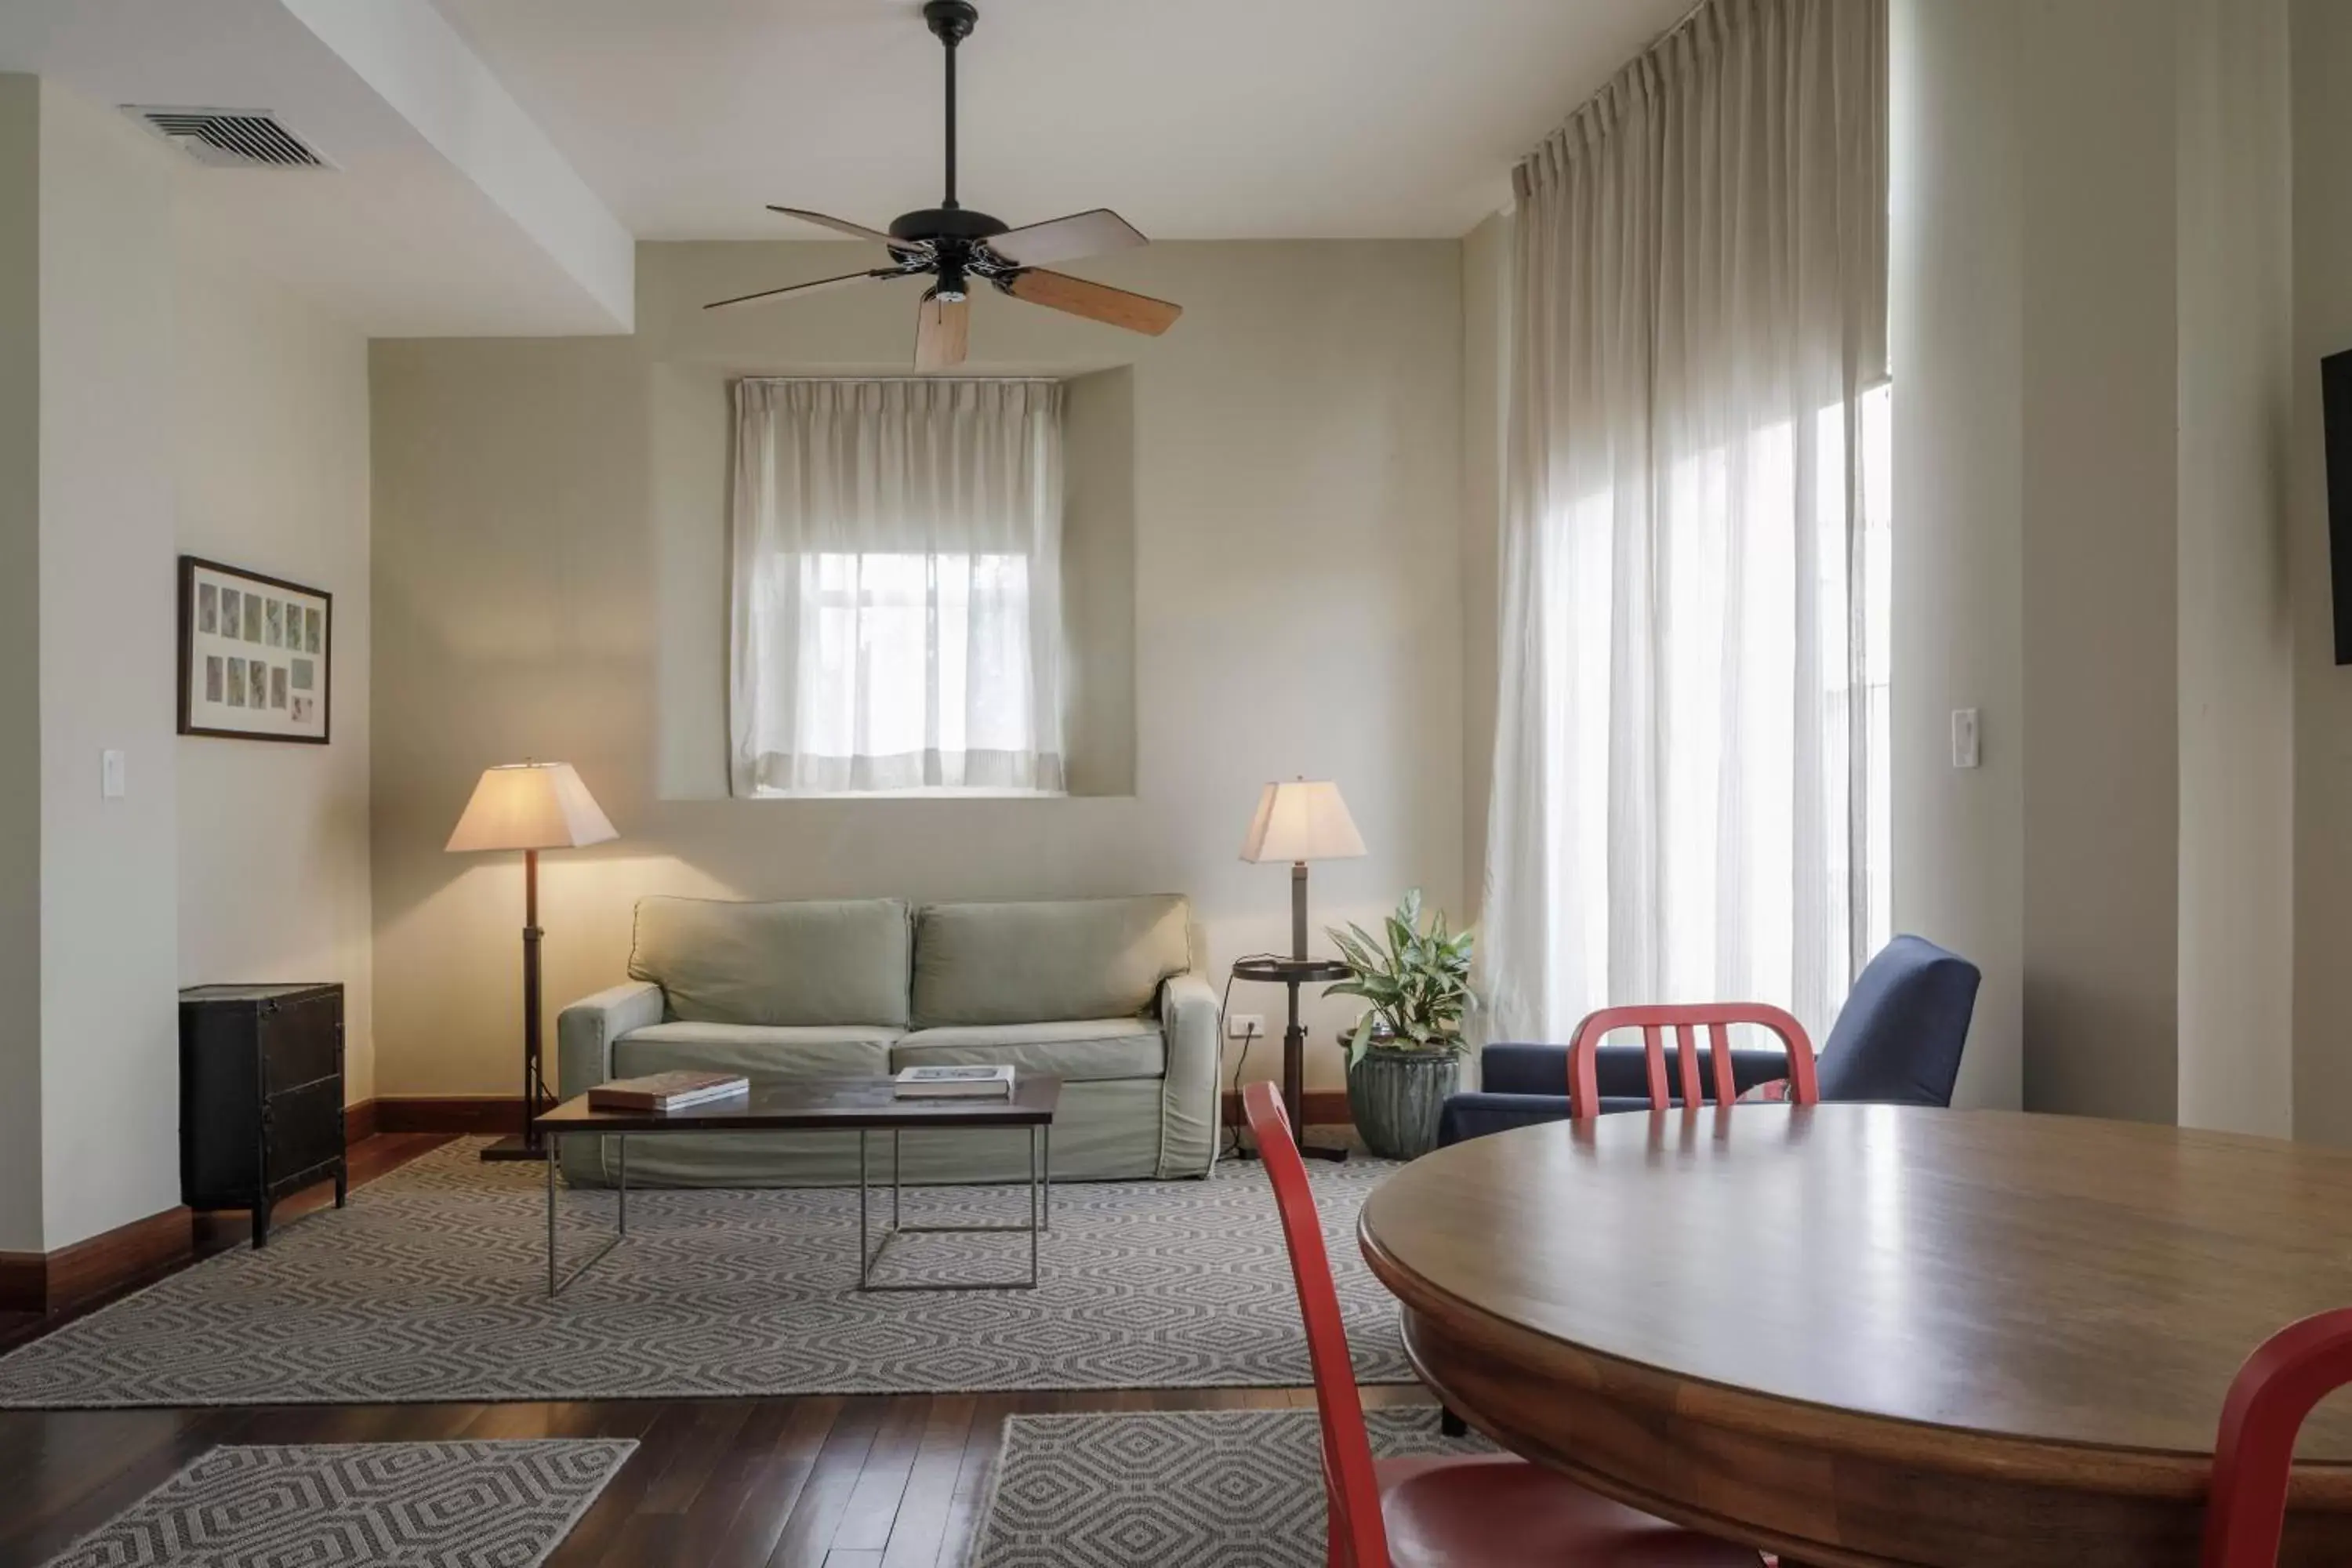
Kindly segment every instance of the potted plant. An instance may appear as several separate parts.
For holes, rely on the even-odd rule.
[[[1355,925],[1327,931],[1351,973],[1324,993],[1360,997],[1370,1005],[1347,1039],[1349,1106],[1358,1130],[1373,1154],[1411,1160],[1434,1148],[1442,1103],[1458,1086],[1464,1016],[1475,1002],[1468,984],[1475,932],[1450,933],[1443,911],[1435,911],[1424,926],[1421,891],[1408,892],[1378,937]]]

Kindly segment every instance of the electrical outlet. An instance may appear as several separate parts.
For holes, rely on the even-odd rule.
[[[1226,1020],[1226,1032],[1229,1038],[1236,1040],[1265,1037],[1265,1016],[1251,1014],[1228,1014]]]

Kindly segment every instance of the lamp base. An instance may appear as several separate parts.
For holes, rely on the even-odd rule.
[[[542,1162],[545,1158],[545,1147],[522,1134],[510,1134],[484,1147],[480,1154],[481,1161],[489,1163],[510,1162]]]

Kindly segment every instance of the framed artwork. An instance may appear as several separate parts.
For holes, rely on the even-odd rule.
[[[331,683],[331,595],[320,590],[190,556],[182,556],[179,575],[179,734],[325,744],[329,742]]]

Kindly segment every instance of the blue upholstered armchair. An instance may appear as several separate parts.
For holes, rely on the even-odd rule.
[[[1976,965],[1919,937],[1896,936],[1862,972],[1817,1060],[1822,1100],[1938,1106],[1949,1105],[1981,975]],[[1445,1145],[1516,1127],[1568,1118],[1568,1049],[1563,1046],[1495,1043],[1481,1052],[1482,1090],[1451,1096],[1444,1108],[1438,1142]],[[1596,1068],[1603,1113],[1647,1109],[1646,1069],[1640,1046],[1601,1046]],[[1734,1079],[1741,1091],[1786,1076],[1785,1058],[1779,1050],[1735,1049]]]

